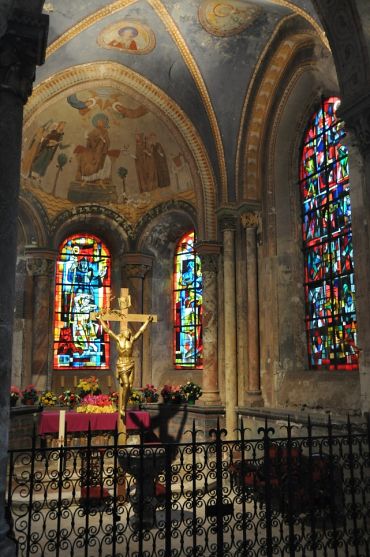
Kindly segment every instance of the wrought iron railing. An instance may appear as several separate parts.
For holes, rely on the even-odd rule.
[[[142,435],[140,445],[120,447],[116,431],[109,443],[95,444],[98,439],[88,432],[84,445],[42,449],[35,433],[31,448],[11,451],[9,455],[7,504],[12,520],[12,533],[17,541],[19,557],[40,556],[86,557],[161,556],[234,556],[370,557],[370,488],[369,423],[356,427],[349,421],[343,429],[333,428],[330,418],[325,431],[314,435],[310,420],[303,436],[288,422],[280,435],[266,424],[259,431],[260,438],[250,440],[242,422],[235,441],[225,440],[225,431],[219,427],[211,431],[208,442],[198,442],[198,433],[193,426],[190,442],[178,444],[146,444]]]

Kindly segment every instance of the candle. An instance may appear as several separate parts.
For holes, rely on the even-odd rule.
[[[111,376],[108,376],[107,385],[108,383],[108,388],[111,388],[112,384],[112,381]]]
[[[66,412],[65,410],[61,410],[59,414],[59,425],[58,438],[59,446],[63,446],[64,444],[65,430],[65,416]]]
[[[64,382],[64,376],[61,376],[60,379],[60,386],[63,387],[64,387],[65,383]]]
[[[77,387],[77,382],[78,384],[77,377],[77,376],[74,376],[74,386]]]

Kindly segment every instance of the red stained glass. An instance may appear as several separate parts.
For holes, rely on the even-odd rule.
[[[341,143],[345,133],[343,123],[337,117],[336,111],[340,103],[339,98],[331,97],[322,102],[321,106],[311,119],[308,125],[303,145],[299,175],[302,204],[302,228],[305,268],[306,317],[309,361],[310,368],[333,370],[337,369],[352,370],[358,369],[358,360],[355,293],[351,223],[351,207],[349,190],[348,154],[346,146]]]

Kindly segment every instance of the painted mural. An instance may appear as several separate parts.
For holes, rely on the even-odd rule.
[[[126,20],[122,20],[107,27],[99,34],[97,41],[100,46],[110,49],[117,49],[132,54],[146,54],[154,49],[156,43],[154,33],[151,28],[141,22],[128,19]]]
[[[250,3],[238,0],[226,0],[222,1],[214,0],[203,0],[199,7],[198,13],[200,22],[207,32],[219,36],[230,36],[238,33],[246,29],[256,18],[261,12],[260,8]]]
[[[109,87],[78,91],[49,106],[28,124],[25,128],[21,170],[25,185],[40,193],[45,193],[61,201],[66,200],[73,203],[100,202],[129,206],[131,213],[134,209],[147,208],[177,195],[184,197],[187,191],[192,194],[194,186],[190,167],[184,150],[175,136],[157,116],[135,98],[125,93],[120,93]]]

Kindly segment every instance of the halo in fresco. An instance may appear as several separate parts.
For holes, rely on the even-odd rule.
[[[153,112],[136,97],[109,87],[76,88],[46,108],[27,124],[24,129],[21,171],[24,187],[30,188],[35,194],[48,195],[61,201],[66,200],[73,203],[102,202],[118,204],[135,210],[146,209],[176,195],[184,196],[192,194],[194,186],[188,155],[168,128]]]
[[[214,0],[203,0],[200,5],[198,11],[199,21],[206,31],[214,35],[221,36],[230,36],[238,33],[246,29],[256,18],[261,12],[260,8],[249,3],[237,0],[226,0],[222,1]]]
[[[130,54],[146,54],[152,51],[156,44],[154,32],[148,26],[141,22],[127,19],[128,20],[121,20],[107,27],[101,31],[97,39],[97,42],[101,47],[111,49],[117,49]]]

